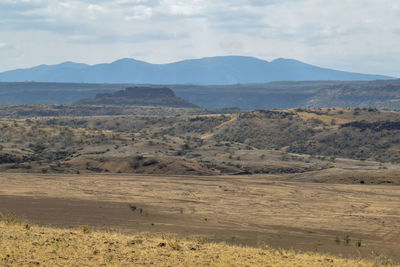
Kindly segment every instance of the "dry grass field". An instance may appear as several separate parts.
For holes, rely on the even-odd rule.
[[[228,266],[234,265],[253,266],[378,266],[400,262],[400,124],[398,111],[381,111],[373,109],[309,109],[216,113],[205,111],[134,107],[129,114],[122,115],[104,106],[95,110],[94,116],[77,116],[79,111],[70,106],[57,108],[75,116],[27,117],[32,111],[10,106],[7,110],[16,116],[0,118],[0,214],[13,214],[36,226],[26,229],[20,224],[0,223],[0,265],[12,266],[41,264],[51,266],[58,261],[61,265],[94,266],[162,265],[171,266],[205,265]],[[309,252],[331,254],[336,256],[316,255]],[[128,240],[142,240],[129,245]],[[83,226],[89,233],[77,230]],[[75,251],[80,260],[71,256]],[[81,106],[83,112],[89,107]]]
[[[98,175],[54,175],[24,174],[0,174],[0,210],[4,213],[13,213],[34,223],[62,227],[79,227],[83,225],[90,225],[99,229],[115,229],[127,233],[147,232],[156,233],[174,233],[181,237],[198,236],[210,241],[222,241],[232,244],[259,247],[265,245],[279,248],[328,253],[345,256],[372,259],[379,257],[395,261],[399,261],[400,241],[400,188],[396,186],[386,186],[344,185],[278,181],[274,176],[257,177],[253,176],[227,177],[166,176]]]
[[[78,230],[70,230],[38,227],[16,222],[12,219],[6,218],[0,221],[0,265],[5,266],[222,266],[327,266],[331,267],[376,266],[383,264],[393,266],[388,262],[382,259],[376,259],[372,261],[340,258],[328,255],[309,253],[302,253],[279,249],[272,249],[266,246],[262,248],[241,247],[223,244],[207,243],[200,239],[179,239],[166,235],[158,236],[146,234],[126,235],[115,232],[93,232],[90,227],[85,226]]]

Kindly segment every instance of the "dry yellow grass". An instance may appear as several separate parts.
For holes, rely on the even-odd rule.
[[[82,174],[78,175],[54,174],[19,174],[1,173],[0,178],[0,212],[13,212],[36,223],[67,227],[83,224],[116,227],[127,232],[172,232],[184,237],[191,235],[200,235],[210,240],[231,242],[254,246],[268,245],[281,248],[323,252],[337,255],[356,256],[367,258],[374,253],[388,257],[399,262],[400,240],[400,212],[398,208],[400,199],[400,186],[346,185],[277,181],[274,177],[253,176],[167,176],[112,174]],[[147,216],[130,210],[128,204],[132,204],[145,210]],[[338,171],[330,168],[322,178],[335,175]],[[347,246],[343,240],[346,235],[350,235],[351,241]],[[303,174],[297,180],[307,179],[308,174]],[[362,246],[358,247],[356,242],[362,239]],[[342,241],[337,245],[336,237]]]
[[[301,253],[293,251],[266,248],[255,248],[232,246],[224,244],[207,243],[194,239],[180,240],[163,236],[156,237],[148,234],[128,235],[112,232],[94,232],[87,226],[77,230],[57,229],[32,226],[19,222],[13,218],[4,220],[0,221],[0,266],[146,266],[150,265],[155,266],[353,266],[372,266],[393,265],[387,262],[379,261],[369,261],[353,259],[347,259],[320,254],[308,253]]]
[[[214,133],[220,129],[224,128],[224,127],[237,121],[238,117],[238,115],[236,114],[231,114],[229,115],[223,115],[226,116],[230,116],[230,119],[227,121],[222,123],[213,129],[214,132],[210,133],[203,134],[201,137],[203,139],[209,139],[211,138],[216,134]]]
[[[297,112],[297,113],[300,117],[301,118],[305,120],[310,119],[317,119],[322,121],[325,123],[330,124],[332,120],[333,119],[334,119],[337,125],[344,124],[352,121],[353,120],[340,118],[338,116],[320,115],[313,113],[301,112]]]

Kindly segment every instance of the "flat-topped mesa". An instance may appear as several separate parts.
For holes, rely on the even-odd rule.
[[[97,94],[94,98],[82,99],[75,104],[101,105],[125,105],[148,106],[158,106],[181,107],[195,108],[197,106],[185,100],[175,96],[175,93],[171,89],[167,88],[138,87],[131,87],[124,90],[122,90],[111,93]]]
[[[152,99],[150,98],[176,97],[174,93],[171,89],[167,88],[162,88],[140,87],[130,87],[123,90],[122,90],[112,93],[98,94],[97,93],[96,98],[107,97],[120,97],[133,98]]]

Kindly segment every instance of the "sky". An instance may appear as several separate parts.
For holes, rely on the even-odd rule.
[[[29,67],[44,64],[54,64],[69,61],[91,64],[111,62],[121,58],[132,58],[153,63],[168,63],[186,59],[228,55],[239,55],[256,57],[270,61],[276,58],[291,58],[318,66],[363,73],[382,74],[400,77],[400,1],[395,0],[217,0],[69,0],[0,0],[0,71]]]

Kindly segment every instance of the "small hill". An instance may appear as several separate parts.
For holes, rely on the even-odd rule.
[[[174,92],[168,88],[135,87],[131,87],[112,93],[108,93],[98,94],[93,98],[84,99],[77,102],[76,104],[94,105],[125,105],[148,106],[164,106],[175,107],[192,108],[196,106],[180,98],[175,96]]]
[[[276,59],[271,62],[253,57],[237,56],[221,56],[187,60],[166,64],[153,64],[132,59],[121,59],[111,63],[92,65],[80,64],[69,62],[56,65],[43,65],[27,69],[19,69],[0,73],[0,82],[22,82],[26,81],[47,82],[70,82],[93,83],[125,83],[148,84],[188,84],[211,85],[222,85],[244,83],[263,83],[276,81],[335,80],[349,81],[356,80],[376,80],[391,79],[392,77],[380,75],[373,75],[339,71],[315,66],[291,59]]]

